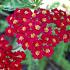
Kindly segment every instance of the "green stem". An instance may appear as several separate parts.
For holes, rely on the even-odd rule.
[[[28,66],[28,70],[32,70],[32,58],[31,54],[29,50],[26,50],[25,52],[27,56],[26,57],[27,62]]]
[[[47,62],[46,58],[45,57],[39,61],[39,70],[44,70],[46,66]]]

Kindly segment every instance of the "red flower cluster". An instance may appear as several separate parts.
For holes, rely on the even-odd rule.
[[[38,9],[33,12],[29,9],[27,8],[23,8],[25,9],[16,9],[14,12],[14,13],[7,17],[7,20],[9,24],[9,26],[6,30],[6,34],[10,36],[11,36],[15,35],[17,39],[18,44],[22,44],[23,49],[29,49],[31,52],[34,58],[38,58],[39,59],[43,57],[44,56],[49,57],[53,54],[54,50],[54,47],[61,41],[68,42],[70,39],[70,30],[66,30],[66,26],[69,25],[70,25],[70,15],[67,15],[66,12],[62,11],[63,10],[54,9],[50,11],[45,9]],[[53,23],[57,26],[54,29],[54,31],[50,25],[49,27],[50,22],[51,23],[53,24]],[[53,33],[54,32],[54,35]]]
[[[25,59],[25,55],[24,52],[16,51],[18,52],[12,52],[12,47],[7,40],[6,41],[4,35],[3,35],[1,36],[0,37],[0,70],[21,70],[22,68],[22,64],[21,66],[20,62]]]

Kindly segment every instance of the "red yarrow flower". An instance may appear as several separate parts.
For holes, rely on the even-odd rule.
[[[7,36],[14,36],[15,32],[14,28],[10,27],[6,28],[6,32],[5,30]]]
[[[70,35],[69,31],[66,30],[66,28],[69,24],[70,26],[70,16],[68,16],[66,12],[61,10],[56,9],[58,8],[49,11],[49,10],[44,9],[40,9],[40,8],[36,10],[35,9],[33,13],[29,8],[18,9],[18,7],[14,12],[14,13],[7,17],[7,22],[8,20],[9,25],[6,29],[5,34],[8,36],[15,36],[17,39],[18,44],[21,44],[23,49],[25,50],[28,49],[31,51],[32,55],[36,60],[37,58],[40,59],[45,56],[48,57],[52,56],[52,55],[54,51],[55,50],[53,50],[56,45],[60,43],[60,41],[62,41],[66,42],[70,41],[70,37],[69,33]],[[1,37],[0,40],[3,41],[3,37]],[[56,25],[54,26],[53,27],[53,22]],[[0,46],[2,45],[0,42]]]

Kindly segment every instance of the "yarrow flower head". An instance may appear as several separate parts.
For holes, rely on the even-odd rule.
[[[9,27],[7,27],[6,32],[7,35],[12,36],[16,36],[18,44],[21,44],[23,49],[25,50],[28,49],[31,51],[32,55],[35,59],[40,59],[45,56],[48,57],[52,56],[52,55],[54,51],[54,47],[61,41],[67,42],[70,41],[70,36],[69,34],[70,30],[68,31],[66,30],[66,26],[69,25],[70,25],[70,18],[65,11],[60,10],[56,9],[51,10],[51,11],[44,9],[39,8],[39,9],[33,11],[35,12],[33,12],[28,8],[24,8],[22,9],[16,9],[13,14],[9,15],[7,18],[8,24],[9,22]],[[52,25],[54,24],[53,23],[55,24],[55,28],[53,29]],[[52,24],[51,26],[50,24],[51,24]]]
[[[12,48],[13,49],[11,45],[9,43],[5,38],[5,35],[1,35],[0,38],[0,69],[3,70],[13,70],[11,69],[16,70],[21,70],[22,68],[22,66],[21,61],[25,59],[26,56],[24,52],[16,51],[18,52],[12,52]]]

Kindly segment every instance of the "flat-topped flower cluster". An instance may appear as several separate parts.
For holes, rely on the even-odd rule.
[[[18,52],[12,52],[12,48],[13,49],[9,42],[9,40],[8,42],[5,38],[5,35],[4,34],[0,36],[0,70],[21,70],[22,68],[21,61],[25,59],[26,56],[24,52],[16,51]]]
[[[24,8],[22,9],[16,9],[13,14],[12,14],[7,17],[7,22],[8,20],[9,25],[6,29],[6,35],[11,36],[15,36],[17,39],[18,44],[22,44],[22,47],[24,50],[29,49],[31,51],[32,55],[35,59],[40,59],[44,56],[49,57],[53,54],[54,50],[54,47],[62,41],[66,42],[70,41],[70,30],[65,29],[68,28],[66,27],[70,25],[70,15],[66,15],[68,14],[64,11],[56,9],[50,10],[52,11],[40,8],[36,10],[35,9],[33,13],[29,8]],[[55,24],[55,26],[53,29],[52,24]]]

